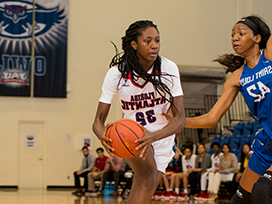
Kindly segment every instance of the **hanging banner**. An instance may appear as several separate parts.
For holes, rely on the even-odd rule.
[[[57,97],[66,98],[66,79],[67,71],[66,67],[67,49],[67,28],[68,0],[35,0],[35,8],[32,0],[26,0],[22,1],[14,0],[0,0],[0,95],[5,96],[30,96],[31,68],[32,60],[34,60],[34,97]],[[35,57],[31,59],[32,41],[33,31],[35,36],[34,51],[35,49]],[[34,21],[33,18],[33,11],[35,10]]]
[[[35,49],[35,71],[34,84],[34,97],[51,97],[66,98],[67,59],[67,42],[68,4],[68,0],[35,0],[35,41],[34,45]]]
[[[11,0],[7,1],[0,0],[0,95],[7,96],[30,96],[30,77],[31,57],[32,35],[32,22],[33,4],[32,0],[30,1],[15,1]]]

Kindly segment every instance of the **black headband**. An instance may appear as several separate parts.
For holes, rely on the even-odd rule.
[[[247,25],[253,32],[253,33],[257,35],[257,34],[261,34],[260,33],[257,29],[257,27],[255,23],[248,19],[244,18],[243,18],[236,23],[236,24],[241,23]]]

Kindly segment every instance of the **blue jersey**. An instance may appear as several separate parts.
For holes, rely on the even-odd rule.
[[[264,57],[264,53],[262,53],[259,60],[258,64],[253,68],[248,68],[245,64],[242,73],[240,80],[240,90],[249,109],[254,116],[258,119],[267,135],[272,139],[272,95],[270,91],[272,87],[272,62]]]

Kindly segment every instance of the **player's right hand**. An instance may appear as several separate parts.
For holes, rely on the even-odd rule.
[[[99,138],[101,142],[101,143],[104,147],[106,151],[107,151],[110,156],[113,156],[113,151],[114,153],[115,149],[109,145],[112,141],[112,140],[106,137],[106,132],[109,127],[112,123],[109,124],[105,127],[103,131],[103,135],[100,137]]]

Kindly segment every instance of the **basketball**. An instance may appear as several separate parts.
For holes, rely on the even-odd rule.
[[[139,124],[138,124],[134,121],[127,119],[122,119],[115,122],[108,127],[106,133],[106,137],[112,140],[112,142],[107,143],[116,150],[112,153],[118,157],[128,159],[126,158],[131,158],[137,155],[141,150],[136,150],[136,148],[139,144],[140,143],[135,143],[135,140],[142,138],[144,134],[142,129]]]

